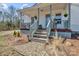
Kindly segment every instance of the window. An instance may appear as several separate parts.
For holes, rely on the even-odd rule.
[[[55,19],[54,19],[56,23],[57,24],[61,24],[61,13],[59,13],[55,15]]]
[[[2,13],[2,11],[0,11],[0,16]]]

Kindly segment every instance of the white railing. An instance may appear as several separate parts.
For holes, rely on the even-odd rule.
[[[30,41],[33,37],[33,33],[34,34],[38,27],[38,21],[37,20],[32,24],[30,26]]]
[[[60,29],[70,29],[70,21],[68,20],[58,20],[62,23],[58,24],[56,24],[57,22],[58,21],[53,22],[57,25],[56,26],[56,27],[53,28]]]
[[[47,25],[47,30],[46,28],[47,32],[47,43],[50,35],[51,29],[51,22],[50,19]]]
[[[64,27],[65,29],[69,29],[70,27],[70,25],[69,20],[63,20]]]

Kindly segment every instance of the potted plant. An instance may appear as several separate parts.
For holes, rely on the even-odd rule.
[[[69,16],[68,15],[67,11],[65,11],[64,16],[65,17]]]
[[[65,12],[64,17],[67,17],[69,15],[66,13]]]

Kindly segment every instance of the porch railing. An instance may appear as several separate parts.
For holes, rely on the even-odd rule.
[[[67,20],[63,20],[65,30],[66,29],[70,29],[70,23],[69,22],[71,21]]]
[[[33,34],[34,34],[38,27],[38,21],[37,20],[32,24],[30,26],[30,35],[29,39],[31,40],[33,38]]]
[[[51,21],[49,19],[47,26],[47,30],[46,28],[47,32],[47,43],[50,35],[51,29]]]

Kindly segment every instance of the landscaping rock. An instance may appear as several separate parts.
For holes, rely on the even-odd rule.
[[[71,46],[74,45],[70,42],[65,42],[65,46]]]

